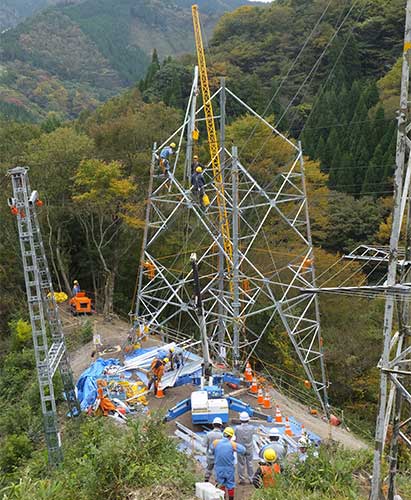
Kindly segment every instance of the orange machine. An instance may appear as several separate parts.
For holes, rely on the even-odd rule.
[[[78,292],[75,296],[70,299],[70,305],[71,313],[75,316],[79,314],[92,314],[92,307],[91,298],[87,297],[85,292]]]

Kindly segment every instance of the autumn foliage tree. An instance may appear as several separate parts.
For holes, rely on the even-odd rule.
[[[103,315],[107,320],[113,312],[113,300],[115,277],[121,257],[126,254],[130,247],[127,241],[127,234],[140,226],[139,209],[136,199],[137,186],[131,178],[124,177],[121,163],[117,161],[106,163],[97,159],[89,159],[81,162],[74,178],[75,193],[73,195],[73,200],[78,208],[77,216],[83,231],[87,247],[93,250],[102,268],[103,284]]]

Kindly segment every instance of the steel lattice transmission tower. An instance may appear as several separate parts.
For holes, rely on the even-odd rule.
[[[400,283],[403,296],[397,299],[394,294],[387,294],[384,321],[384,345],[380,365],[381,372],[379,409],[376,426],[374,461],[371,500],[379,500],[381,493],[381,470],[388,427],[391,422],[392,430],[389,455],[390,469],[388,499],[393,500],[395,492],[395,481],[398,459],[398,442],[399,438],[411,448],[411,436],[408,425],[411,421],[411,344],[410,340],[411,326],[409,296],[410,290],[411,237],[409,192],[411,175],[411,127],[409,94],[410,78],[411,38],[411,0],[407,0],[402,69],[400,108],[398,115],[398,129],[396,159],[396,169],[394,179],[394,202],[392,218],[392,228],[389,251],[386,259],[388,263],[386,287],[397,287]],[[405,249],[399,251],[402,223],[405,222]],[[398,310],[398,331],[395,331],[394,315],[395,305]],[[404,414],[406,420],[401,420]]]
[[[13,198],[8,199],[13,215],[16,215],[28,304],[41,401],[49,463],[53,465],[59,464],[63,459],[53,383],[53,377],[58,368],[62,379],[65,397],[69,406],[69,414],[73,416],[80,414],[80,409],[76,395],[57,304],[55,300],[52,282],[38,220],[36,210],[39,203],[37,192],[31,190],[28,175],[28,168],[16,167],[8,172],[11,177],[13,189]],[[49,327],[52,343],[49,348],[47,334],[47,327]]]
[[[252,356],[258,344],[275,324],[287,333],[324,412],[328,415],[327,385],[320,329],[318,299],[316,294],[301,292],[301,288],[315,288],[314,261],[301,145],[294,144],[248,106],[223,84],[211,99],[220,98],[220,153],[223,176],[215,182],[211,167],[205,168],[206,188],[211,203],[205,210],[193,194],[189,184],[191,150],[193,143],[191,136],[202,108],[195,112],[195,100],[198,93],[196,72],[184,123],[164,144],[179,138],[175,161],[168,177],[156,175],[156,153],[162,149],[154,146],[153,153],[135,313],[136,323],[147,323],[153,332],[165,332],[177,339],[197,336],[199,326],[196,314],[192,270],[189,256],[193,251],[197,254],[206,324],[212,358],[228,361],[239,369]],[[244,107],[274,138],[290,149],[290,159],[286,166],[278,167],[272,164],[273,180],[269,188],[264,188],[243,162],[235,147],[229,152],[224,146],[225,101],[229,99]],[[219,203],[222,196],[230,227],[223,236],[232,240],[228,243],[221,238]],[[289,242],[289,252],[276,254],[275,240],[281,236]],[[186,132],[187,142],[185,160],[180,157]]]

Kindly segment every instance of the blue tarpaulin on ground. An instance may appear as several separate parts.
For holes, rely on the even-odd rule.
[[[88,409],[90,405],[94,404],[97,397],[97,385],[96,381],[103,376],[104,370],[109,366],[116,365],[120,366],[120,360],[112,358],[106,360],[102,358],[98,358],[89,368],[82,373],[77,383],[78,398],[80,403],[81,409],[84,411]]]

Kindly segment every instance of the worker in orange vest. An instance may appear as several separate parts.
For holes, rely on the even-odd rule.
[[[269,488],[275,486],[276,480],[276,475],[281,473],[281,468],[277,461],[277,453],[271,448],[267,448],[264,453],[264,462],[261,462],[253,477],[253,485],[257,488]]]
[[[151,364],[151,377],[148,383],[148,390],[150,390],[152,385],[154,385],[154,394],[156,396],[159,385],[164,374],[165,369],[165,365],[169,362],[169,358],[158,359],[160,358],[154,358]]]

